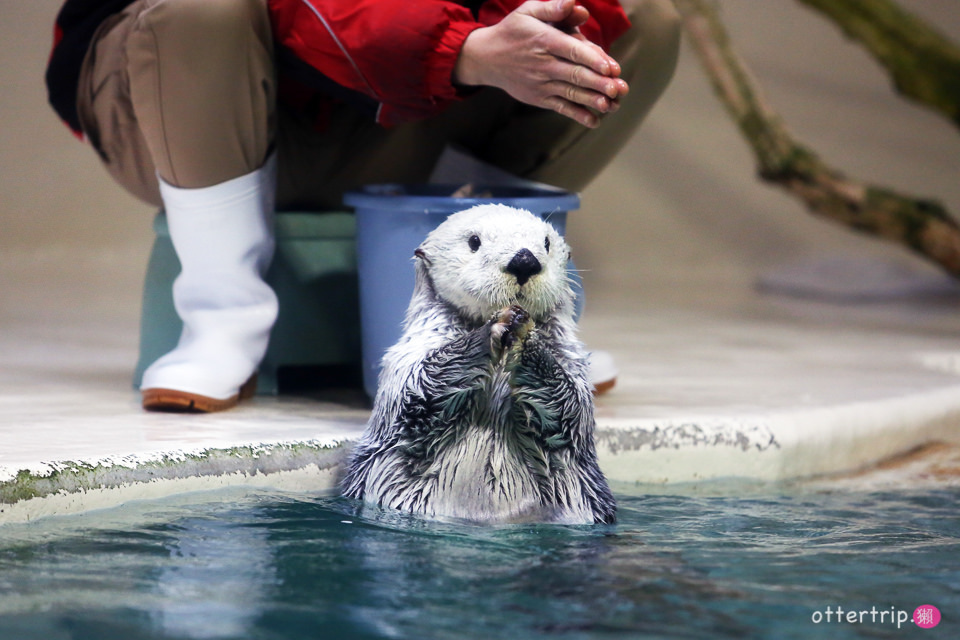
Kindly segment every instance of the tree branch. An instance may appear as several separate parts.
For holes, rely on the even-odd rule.
[[[858,230],[900,243],[939,265],[953,276],[960,277],[960,230],[945,208],[936,201],[904,195],[883,187],[850,179],[821,160],[815,152],[795,140],[765,97],[734,48],[718,14],[715,3],[710,0],[675,0],[683,18],[685,30],[719,98],[735,121],[754,152],[761,178],[786,190],[803,201],[811,212]]]
[[[804,4],[826,15],[851,38],[861,43],[889,73],[897,90],[903,95],[913,99],[945,115],[956,126],[960,127],[960,47],[920,18],[904,9],[893,0],[798,0]]]

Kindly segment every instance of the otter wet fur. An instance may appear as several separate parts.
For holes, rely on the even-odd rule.
[[[569,247],[552,226],[528,212],[500,205],[481,205],[452,215],[429,235],[415,252],[416,283],[400,340],[385,355],[372,415],[363,436],[352,453],[342,485],[344,494],[377,505],[437,518],[450,518],[482,523],[543,522],[578,524],[615,522],[616,503],[596,460],[593,397],[588,379],[586,351],[575,335],[574,296],[567,274]]]

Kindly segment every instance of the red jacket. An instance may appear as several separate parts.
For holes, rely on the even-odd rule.
[[[280,95],[303,97],[305,88],[326,98],[344,100],[375,113],[377,123],[389,126],[434,115],[460,97],[450,78],[463,42],[474,29],[495,24],[523,2],[520,0],[319,0],[268,0],[281,78],[300,88]],[[118,11],[133,0],[67,0],[57,19],[54,48],[46,77],[52,105],[75,131],[79,131],[75,102],[80,63],[96,27],[112,11]],[[579,0],[589,11],[592,19],[580,29],[587,38],[607,49],[630,25],[617,0]]]

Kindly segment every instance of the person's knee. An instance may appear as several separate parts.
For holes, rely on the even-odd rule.
[[[660,30],[664,33],[667,38],[679,45],[681,33],[682,17],[674,3],[673,0],[651,0],[656,6],[655,11]]]
[[[626,14],[635,28],[639,28],[643,34],[655,34],[657,38],[670,45],[679,46],[682,17],[672,0],[619,0]]]
[[[624,76],[629,82],[636,75],[659,84],[669,80],[675,69],[680,47],[682,18],[672,0],[620,0],[631,23],[631,28],[614,43],[611,52],[624,69]]]

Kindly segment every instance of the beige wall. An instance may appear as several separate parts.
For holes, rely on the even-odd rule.
[[[796,254],[867,246],[863,241],[808,217],[792,200],[755,182],[750,155],[710,94],[692,55],[685,50],[676,81],[647,124],[623,154],[584,195],[583,212],[572,217],[570,235],[581,266],[591,269],[588,279],[613,283],[640,273],[663,275],[693,266],[715,272],[750,273]],[[832,161],[856,176],[869,177],[902,189],[942,199],[960,214],[960,132],[939,118],[892,96],[886,78],[860,50],[846,42],[833,26],[791,0],[722,0],[734,36],[793,130]],[[0,0],[0,220],[0,252],[65,246],[148,251],[150,211],[110,183],[91,151],[75,140],[46,105],[42,78],[50,41],[51,25],[61,0]],[[955,0],[910,0],[907,4],[933,18],[946,31],[960,37],[960,3]]]
[[[141,242],[149,236],[148,209],[115,187],[102,170],[95,155],[72,136],[47,105],[43,76],[51,41],[53,20],[61,4],[60,0],[0,0],[0,139],[0,250],[55,244],[77,244],[106,247]]]

